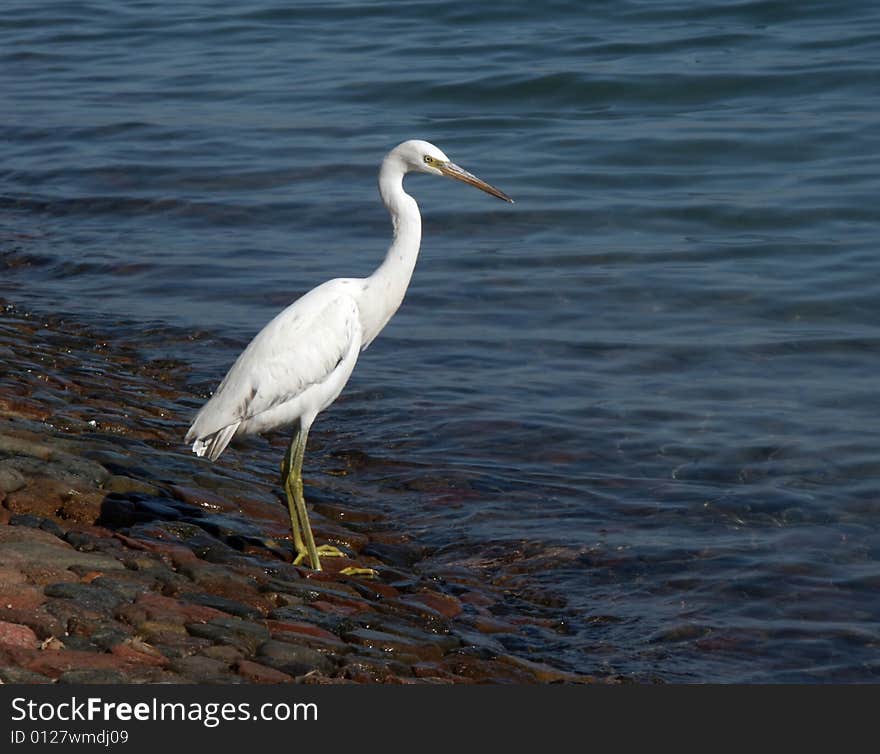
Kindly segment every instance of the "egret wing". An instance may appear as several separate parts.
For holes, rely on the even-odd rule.
[[[361,330],[358,309],[355,301],[347,295],[314,296],[320,289],[316,289],[283,311],[259,332],[235,362],[213,396],[197,415],[186,437],[186,442],[216,433],[232,424],[237,425],[300,396],[310,387],[328,379],[352,347],[358,348]]]

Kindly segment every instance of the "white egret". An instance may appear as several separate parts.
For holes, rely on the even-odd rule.
[[[512,198],[451,162],[441,150],[426,141],[411,140],[398,145],[385,156],[379,172],[379,192],[393,223],[393,240],[382,264],[367,278],[336,278],[315,287],[281,312],[256,335],[229,370],[212,397],[197,414],[185,438],[196,455],[216,460],[234,437],[293,425],[295,434],[282,462],[281,476],[288,503],[297,564],[308,558],[312,569],[321,569],[319,555],[344,555],[333,546],[316,547],[304,500],[301,473],[308,432],[317,415],[338,397],[351,375],[360,352],[368,347],[401,305],[417,259],[421,237],[421,218],[416,201],[403,190],[403,177],[410,171],[455,178],[511,203]]]

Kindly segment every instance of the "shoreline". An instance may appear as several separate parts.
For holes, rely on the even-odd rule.
[[[182,420],[200,401],[185,388],[179,363],[142,361],[135,349],[98,336],[91,328],[26,314],[0,299],[0,357],[7,366],[0,374],[0,680],[4,683],[414,683],[589,683],[598,679],[566,672],[507,651],[498,639],[522,628],[493,614],[503,595],[475,575],[439,580],[418,569],[425,550],[379,512],[340,505],[315,489],[313,524],[317,540],[333,542],[350,556],[326,559],[321,573],[291,565],[288,518],[275,480],[259,475],[233,452],[229,463],[214,466],[188,457],[182,444]],[[338,571],[353,564],[377,569],[378,579],[342,576]],[[283,437],[257,440],[281,457]]]

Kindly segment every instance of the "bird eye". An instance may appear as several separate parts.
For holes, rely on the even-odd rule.
[[[434,158],[429,155],[425,155],[424,158],[424,162],[430,165],[434,162]]]

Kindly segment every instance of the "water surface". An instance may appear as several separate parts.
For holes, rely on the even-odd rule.
[[[383,256],[391,231],[374,186],[381,155],[404,138],[425,138],[518,200],[512,207],[454,183],[417,175],[407,180],[425,215],[422,254],[405,305],[361,361],[346,394],[317,424],[310,474],[319,476],[345,453],[365,454],[362,466],[336,482],[338,495],[386,507],[435,551],[432,568],[474,567],[511,588],[510,612],[546,615],[547,629],[523,632],[517,649],[571,670],[677,681],[870,681],[880,674],[880,481],[878,411],[880,272],[876,243],[880,218],[880,11],[875,3],[625,1],[612,3],[451,3],[178,3],[12,2],[0,22],[0,295],[31,311],[59,312],[143,343],[145,353],[183,360],[194,391],[210,390],[246,341],[283,306],[324,278],[368,274]],[[272,467],[278,459],[253,456],[253,464]]]

